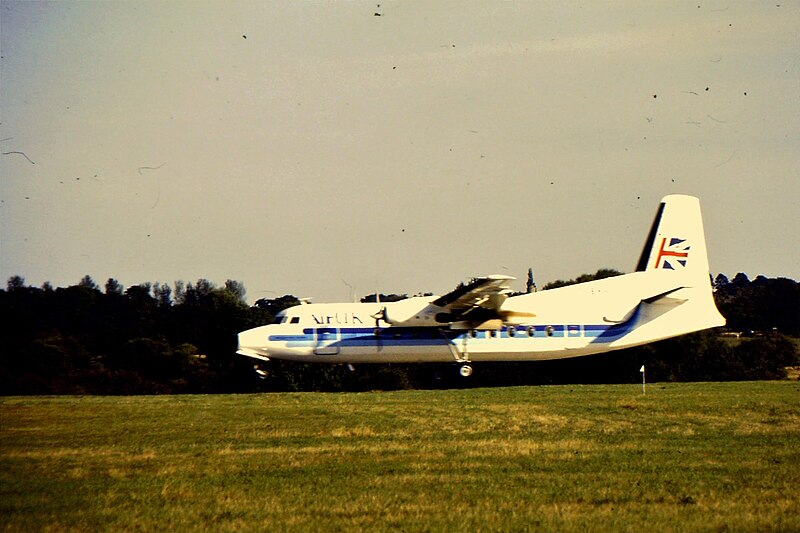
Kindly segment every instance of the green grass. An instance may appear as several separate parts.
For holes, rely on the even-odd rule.
[[[800,385],[796,381],[651,385],[643,398],[640,386],[570,386],[348,394],[290,394],[136,397],[16,397],[0,399],[0,529],[11,531],[113,530],[276,531],[528,531],[800,531]]]

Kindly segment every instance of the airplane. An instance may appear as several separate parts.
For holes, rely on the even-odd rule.
[[[304,303],[279,312],[274,323],[239,332],[237,353],[263,362],[273,359],[344,364],[454,362],[464,378],[473,374],[472,363],[491,361],[531,361],[570,358],[632,347],[726,324],[724,318],[717,309],[713,297],[699,199],[684,195],[668,195],[662,199],[634,273],[514,296],[511,290],[512,277],[500,275],[477,277],[442,296],[418,296],[395,302],[347,303]]]

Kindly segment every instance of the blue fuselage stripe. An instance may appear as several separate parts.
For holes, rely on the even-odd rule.
[[[506,340],[582,338],[591,339],[591,343],[609,342],[619,339],[634,329],[637,312],[631,319],[619,324],[587,324],[519,326],[515,328],[504,327],[499,330],[453,331],[435,328],[415,327],[402,327],[382,328],[376,333],[376,328],[355,327],[329,328],[306,328],[296,334],[277,334],[269,336],[269,342],[286,342],[288,347],[299,347],[313,345],[317,343],[335,343],[343,347],[396,346],[440,346],[448,343],[480,341],[487,342],[500,339]]]

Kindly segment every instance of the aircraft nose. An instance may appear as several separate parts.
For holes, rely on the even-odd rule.
[[[268,360],[268,350],[266,346],[268,337],[266,331],[262,325],[262,327],[251,329],[238,333],[238,346],[237,353],[243,355],[257,359]]]

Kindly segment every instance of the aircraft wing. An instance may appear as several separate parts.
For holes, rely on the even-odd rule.
[[[479,310],[491,312],[497,312],[510,293],[510,284],[515,278],[502,275],[493,275],[471,279],[468,283],[459,285],[456,289],[434,300],[431,304],[448,309],[453,318],[462,318]]]

